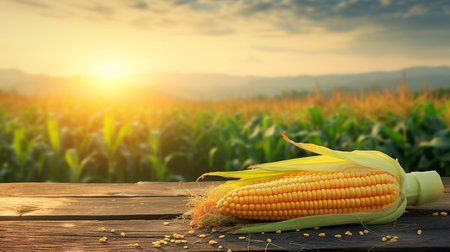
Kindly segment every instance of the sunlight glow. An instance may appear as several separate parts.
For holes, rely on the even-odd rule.
[[[101,77],[102,80],[109,82],[118,81],[123,74],[123,70],[119,65],[115,64],[104,64],[98,69],[97,73],[99,77]]]

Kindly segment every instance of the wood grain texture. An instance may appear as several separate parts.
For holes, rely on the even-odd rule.
[[[450,233],[450,217],[438,216],[432,216],[430,210],[411,210],[401,217],[395,222],[390,224],[366,226],[358,225],[350,225],[331,227],[322,227],[318,230],[306,230],[287,232],[280,234],[273,233],[244,235],[246,240],[239,240],[237,235],[223,231],[211,233],[209,229],[197,230],[195,236],[187,233],[190,228],[187,220],[171,220],[168,226],[163,226],[163,220],[116,220],[44,221],[0,221],[0,246],[4,251],[35,250],[47,249],[61,251],[65,250],[76,251],[135,251],[133,243],[140,243],[140,250],[148,251],[153,249],[152,242],[163,239],[164,235],[176,233],[185,235],[190,251],[218,251],[217,246],[222,245],[226,249],[230,248],[234,251],[262,251],[267,247],[269,251],[286,250],[364,250],[377,251],[389,249],[396,250],[433,250],[445,248],[449,246],[447,237]],[[163,251],[177,251],[182,249],[182,245],[170,244],[163,246]],[[399,236],[398,242],[382,242],[381,238],[386,235]],[[345,236],[341,239],[334,238],[334,234],[344,234],[346,230],[352,232],[353,236]],[[104,236],[108,237],[109,242],[105,244],[98,243],[98,239]],[[213,246],[207,245],[209,240],[216,240],[220,244]],[[365,229],[369,230],[368,234],[361,236],[357,233]],[[196,235],[204,233],[208,234],[207,238],[200,238]],[[302,236],[304,232],[310,233],[310,237],[306,238]],[[326,233],[326,237],[317,237],[320,232]],[[423,229],[422,235],[417,235],[417,229]],[[217,237],[222,234],[226,234],[224,240]],[[272,243],[267,245],[267,238],[271,239]],[[100,227],[105,227],[106,231],[100,231]],[[125,233],[125,237],[120,236],[121,231]],[[110,229],[115,229],[116,233],[111,233]]]
[[[150,242],[162,239],[164,235],[173,233],[186,234],[190,228],[187,220],[174,219],[185,211],[189,195],[201,193],[213,186],[224,182],[176,183],[141,182],[134,184],[79,184],[57,183],[20,183],[0,184],[0,251],[19,251],[40,250],[65,251],[117,251],[155,250]],[[447,249],[450,245],[447,238],[450,234],[450,217],[430,215],[436,211],[450,211],[450,178],[443,178],[445,192],[442,200],[419,208],[409,207],[407,212],[393,223],[364,227],[360,225],[350,225],[331,227],[324,227],[319,230],[304,230],[300,232],[285,232],[281,234],[257,234],[247,235],[245,240],[238,240],[238,235],[222,232],[213,234],[207,229],[197,230],[197,234],[208,233],[207,239],[186,235],[190,251],[218,251],[217,246],[208,245],[209,240],[214,239],[225,248],[230,248],[234,251],[257,251],[300,250],[362,250],[428,250]],[[382,242],[381,237],[389,234],[399,236],[398,242]],[[169,251],[183,250],[181,245],[169,244],[158,250]],[[342,234],[348,230],[352,232],[353,236],[345,236],[341,239],[334,238],[334,234]],[[106,236],[110,239],[107,244],[100,244],[97,239]],[[358,230],[369,229],[369,234],[362,236],[358,235]],[[98,231],[103,225],[107,230],[115,229],[116,233]],[[328,235],[324,238],[316,235],[320,232],[324,232]],[[423,234],[418,237],[416,229],[423,229]],[[308,239],[301,235],[306,231],[311,235]],[[224,233],[226,239],[218,239],[218,235]],[[165,226],[161,224],[165,221],[169,221],[171,225]],[[133,247],[134,242],[141,245],[137,249]],[[266,238],[272,239],[272,243],[267,245]],[[120,232],[126,232],[126,237],[120,236]]]

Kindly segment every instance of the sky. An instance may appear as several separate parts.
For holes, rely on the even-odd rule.
[[[237,75],[277,76],[307,74],[354,73],[396,70],[412,66],[431,66],[450,65],[450,1],[410,1],[396,0],[366,1],[356,0],[336,1],[254,0],[250,1],[238,0],[219,1],[215,0],[110,0],[106,1],[50,0],[1,0],[0,5],[0,68],[13,68],[28,72],[64,76],[84,74],[123,75],[147,72],[152,73],[215,73]]]

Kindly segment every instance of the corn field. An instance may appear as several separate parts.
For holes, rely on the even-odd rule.
[[[0,93],[0,182],[35,181],[86,182],[184,181],[194,181],[203,172],[239,170],[253,164],[312,155],[285,143],[278,132],[282,131],[297,142],[309,142],[340,150],[379,150],[397,159],[406,171],[421,170],[436,170],[443,176],[450,176],[450,102],[445,95],[437,96],[425,90],[419,94],[409,93],[404,83],[396,92],[374,90],[355,93],[342,93],[336,88],[329,97],[322,96],[319,87],[315,93],[302,98],[285,97],[280,99],[233,99],[217,102],[173,101],[133,101],[124,102],[83,100],[59,98],[25,97],[9,93]]]

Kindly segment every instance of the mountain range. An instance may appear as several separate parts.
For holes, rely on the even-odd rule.
[[[331,90],[334,86],[349,90],[356,90],[362,88],[373,88],[376,82],[380,89],[387,88],[392,89],[395,83],[400,83],[403,70],[405,71],[408,90],[415,91],[422,90],[425,81],[428,88],[434,89],[443,88],[450,88],[450,66],[441,66],[439,67],[413,67],[397,71],[381,72],[382,71],[354,74],[301,75],[293,76],[267,77],[257,76],[238,76],[219,74],[173,73],[151,73],[137,74],[123,78],[122,85],[126,91],[120,95],[139,95],[143,97],[164,97],[168,99],[207,100],[219,100],[229,98],[241,98],[257,96],[264,96],[269,97],[281,94],[284,91],[313,91],[318,82],[322,91]],[[53,95],[78,94],[86,96],[94,96],[107,90],[103,88],[97,88],[96,78],[87,76],[60,77],[41,74],[31,74],[15,69],[0,69],[0,90],[11,91],[24,95]]]

